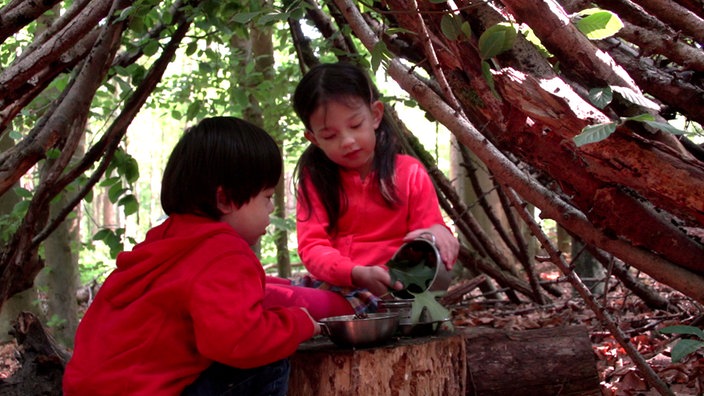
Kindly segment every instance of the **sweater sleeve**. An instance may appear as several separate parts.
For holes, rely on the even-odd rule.
[[[409,231],[429,227],[435,224],[441,224],[447,227],[441,213],[437,196],[434,186],[426,169],[417,159],[410,157],[406,157],[407,165],[399,167],[399,173],[403,172],[406,173],[405,181],[408,183],[409,227]]]
[[[312,186],[306,183],[307,192],[310,199],[310,209],[299,200],[297,204],[297,217],[296,221],[297,227],[298,251],[301,259],[306,268],[315,278],[336,286],[349,287],[353,286],[351,276],[352,268],[356,265],[349,257],[342,255],[340,251],[333,246],[332,240],[326,229],[329,224],[327,214],[318,194]]]
[[[307,314],[299,308],[293,307],[266,309],[262,305],[264,294],[264,274],[259,262],[251,252],[242,252],[235,254],[231,253],[220,257],[195,281],[190,302],[190,310],[195,331],[196,343],[199,352],[210,359],[239,368],[259,367],[287,357],[293,354],[300,343],[313,336],[314,326]]]

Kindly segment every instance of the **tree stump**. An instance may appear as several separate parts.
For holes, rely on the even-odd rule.
[[[595,357],[585,326],[565,328],[550,328],[515,332],[486,328],[464,328],[431,336],[412,338],[399,338],[384,346],[362,349],[339,348],[326,339],[319,337],[302,344],[291,359],[291,373],[288,396],[329,395],[422,396],[429,395],[519,395],[601,395]]]
[[[13,326],[13,334],[17,340],[21,356],[21,368],[10,378],[0,381],[0,396],[23,396],[27,395],[46,396],[62,396],[62,379],[65,365],[68,359],[67,354],[58,348],[51,337],[34,314],[27,312],[21,312]]]

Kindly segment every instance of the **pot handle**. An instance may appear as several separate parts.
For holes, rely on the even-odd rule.
[[[436,243],[436,238],[434,234],[430,232],[424,232],[420,234],[419,237],[427,236],[429,238],[422,238],[429,240],[434,246]]]
[[[321,329],[321,333],[322,335],[330,337],[331,336],[331,332],[327,324],[321,322],[317,322]]]

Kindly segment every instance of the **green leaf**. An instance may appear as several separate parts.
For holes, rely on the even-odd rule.
[[[404,289],[412,293],[421,293],[428,288],[435,275],[435,269],[428,266],[422,262],[417,264],[411,264],[406,260],[401,261],[392,259],[387,264],[391,278],[392,284],[400,280],[404,287]]]
[[[423,309],[424,307],[428,316],[424,321],[435,322],[449,320],[451,315],[449,311],[437,301],[436,296],[445,292],[432,292],[427,291],[414,295],[410,317],[411,323],[419,323]]]
[[[574,143],[579,147],[586,144],[593,143],[601,141],[605,139],[613,133],[616,129],[617,124],[613,122],[603,124],[589,125],[583,128],[580,134],[576,135],[573,139]]]
[[[472,37],[472,33],[470,24],[466,21],[462,22],[460,29],[467,39],[468,38]]]
[[[46,151],[46,158],[49,159],[56,159],[60,157],[61,152],[59,149],[55,148],[51,148]]]
[[[115,184],[109,188],[108,193],[108,197],[110,201],[110,202],[115,203],[117,202],[119,197],[126,191],[120,183]]]
[[[120,178],[116,176],[112,177],[110,177],[105,179],[99,183],[99,186],[104,187],[111,186],[120,181]]]
[[[139,209],[139,205],[136,197],[132,194],[128,194],[121,198],[118,202],[118,206],[124,206],[124,213],[126,217],[132,214],[137,213]]]
[[[246,13],[241,13],[237,14],[232,17],[232,21],[238,23],[245,24],[251,22],[254,18],[260,14],[260,12],[244,12]]]
[[[118,169],[120,173],[124,176],[126,181],[129,183],[133,183],[137,181],[139,177],[139,167],[138,163],[136,159],[130,155],[120,164]]]
[[[685,357],[703,347],[704,347],[704,341],[693,340],[689,339],[682,339],[673,346],[671,350],[671,359],[673,363],[679,362]]]
[[[478,44],[480,53],[483,60],[489,59],[512,48],[516,37],[517,32],[513,24],[503,22],[489,28],[480,36]]]
[[[674,325],[672,326],[668,326],[663,328],[659,330],[660,333],[669,334],[682,334],[693,335],[698,337],[702,340],[704,340],[704,331],[699,328],[694,326],[684,325]]]
[[[686,133],[686,132],[680,129],[675,127],[668,123],[653,121],[644,121],[644,122],[652,127],[668,132],[675,135],[682,135]]]
[[[641,122],[654,121],[654,116],[650,114],[646,113],[642,114],[625,118],[623,119],[626,121],[636,121]]]
[[[523,25],[522,24],[520,30],[526,39],[526,40],[533,44],[543,57],[548,58],[552,56],[542,43],[540,39],[536,36],[534,32],[530,27]]]
[[[609,87],[605,87],[601,88],[594,88],[589,91],[588,95],[590,102],[600,109],[604,109],[613,99],[613,90]]]
[[[500,99],[499,95],[495,88],[495,83],[493,78],[493,74],[491,72],[491,65],[486,61],[484,60],[481,62],[482,74],[490,89],[496,98]]]
[[[611,89],[615,92],[619,93],[622,97],[632,103],[637,104],[649,109],[656,110],[660,110],[660,106],[658,104],[647,98],[641,93],[635,91],[631,89],[626,87],[616,86],[611,86]]]
[[[610,11],[602,10],[594,11],[584,10],[588,12],[583,12],[579,15],[588,15],[576,21],[575,25],[580,32],[581,32],[591,40],[598,40],[610,37],[616,34],[624,25],[618,16]]]
[[[463,33],[462,26],[462,20],[454,15],[450,14],[444,14],[441,20],[441,25],[440,25],[442,33],[449,39],[454,41],[458,39]]]
[[[151,56],[157,53],[160,48],[159,43],[157,40],[149,40],[143,48],[142,50],[145,55],[147,56]]]
[[[106,240],[109,236],[113,234],[111,230],[109,229],[103,229],[94,234],[92,239],[95,241],[102,240]]]
[[[32,192],[25,188],[21,187],[15,187],[13,190],[16,195],[22,198],[23,198],[27,199],[32,197]]]
[[[372,49],[371,54],[371,66],[373,71],[376,72],[380,66],[382,62],[386,61],[386,60],[390,59],[390,52],[384,42],[380,40],[376,43]]]

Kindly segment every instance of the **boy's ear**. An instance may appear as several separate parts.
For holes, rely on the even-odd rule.
[[[381,101],[377,100],[371,104],[371,111],[374,123],[374,129],[378,128],[383,118],[384,112],[384,105]]]
[[[311,131],[306,129],[304,133],[304,137],[314,145],[318,146],[317,141],[314,135]]]
[[[221,186],[218,186],[216,192],[216,201],[217,207],[222,214],[228,214],[234,210],[234,204],[229,200],[228,200]]]

